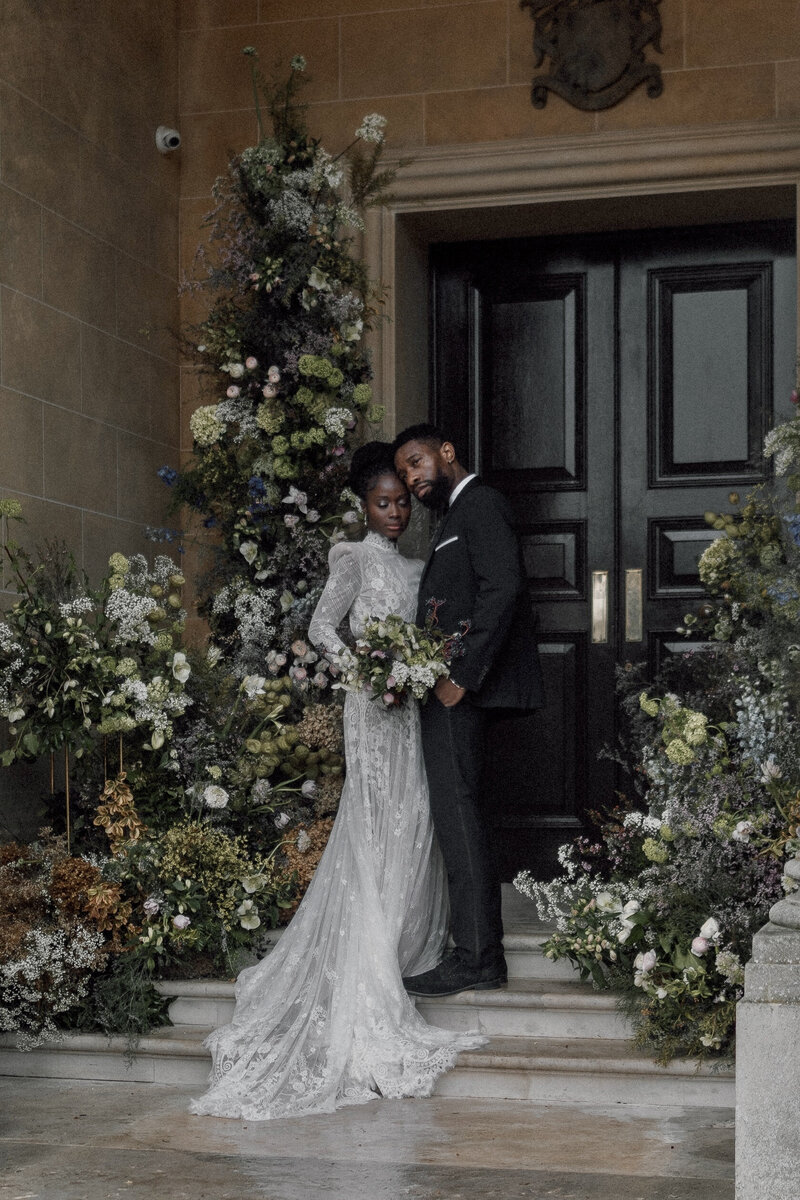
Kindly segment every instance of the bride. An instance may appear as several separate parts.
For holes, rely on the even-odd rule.
[[[213,1060],[210,1089],[191,1105],[193,1113],[258,1120],[325,1112],[381,1096],[393,1098],[430,1095],[438,1075],[452,1067],[460,1050],[483,1044],[484,1038],[428,1026],[403,989],[402,975],[416,975],[435,967],[442,957],[447,925],[446,878],[430,819],[416,701],[388,709],[362,693],[348,693],[344,707],[346,777],[340,805],[327,847],[297,913],[271,953],[237,978],[234,1018],[207,1039]],[[333,656],[346,649],[337,629],[346,616],[355,638],[370,617],[396,613],[412,621],[422,563],[401,557],[395,542],[410,520],[410,495],[395,473],[390,445],[373,441],[354,452],[350,483],[364,505],[368,532],[362,542],[337,544],[329,553],[330,575],[310,624],[309,637],[318,648]]]

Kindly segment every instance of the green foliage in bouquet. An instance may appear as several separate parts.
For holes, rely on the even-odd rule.
[[[595,831],[560,849],[561,875],[551,883],[539,883],[524,871],[514,883],[537,902],[541,916],[558,924],[545,949],[552,958],[568,957],[597,987],[616,987],[635,1024],[637,1040],[664,1063],[677,1054],[732,1053],[736,1009],[755,932],[765,923],[771,906],[795,884],[783,871],[784,859],[800,851],[800,647],[797,636],[800,596],[800,418],[797,414],[768,434],[764,453],[776,456],[776,484],[755,490],[738,513],[706,514],[707,523],[720,534],[702,555],[698,571],[712,598],[684,618],[682,630],[707,646],[667,659],[659,677],[646,687],[640,669],[621,671],[619,691],[627,730],[622,754],[613,753],[630,771],[634,789],[617,808],[595,818]]]
[[[447,638],[432,627],[423,629],[395,614],[367,622],[353,652],[349,652],[341,658],[342,673],[335,687],[353,691],[365,691],[386,707],[402,704],[410,694],[419,700],[424,700],[439,678],[448,675],[453,639]]]

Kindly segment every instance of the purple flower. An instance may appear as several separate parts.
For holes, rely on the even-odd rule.
[[[157,473],[158,477],[168,486],[173,486],[178,477],[178,472],[173,468],[167,465],[160,467]]]

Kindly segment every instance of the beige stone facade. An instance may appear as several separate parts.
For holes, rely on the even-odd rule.
[[[47,0],[10,0],[1,7],[0,52],[0,495],[19,497],[28,523],[23,537],[32,545],[45,537],[64,537],[91,575],[100,574],[112,549],[143,549],[142,525],[163,523],[165,490],[154,473],[165,462],[175,462],[178,437],[177,297],[176,293],[179,161],[157,153],[153,138],[157,124],[177,122],[177,27],[174,6],[152,0]],[[1,583],[7,601],[10,583],[7,572]]]

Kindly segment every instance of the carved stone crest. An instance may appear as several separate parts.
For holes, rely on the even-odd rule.
[[[656,99],[663,90],[660,66],[645,60],[644,53],[650,42],[660,54],[661,22],[657,7],[661,0],[520,0],[522,8],[529,8],[534,27],[535,67],[540,67],[546,57],[550,59],[550,72],[534,76],[532,86],[533,107],[544,108],[549,89],[580,109],[595,111],[615,105],[641,83],[646,83],[648,96]]]

